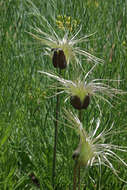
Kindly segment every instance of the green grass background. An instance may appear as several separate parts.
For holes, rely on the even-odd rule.
[[[30,25],[34,26],[35,23],[47,30],[43,22],[40,22],[30,14],[33,11],[31,5],[24,0],[1,0],[0,3],[0,92],[0,190],[35,190],[37,189],[48,190],[52,189],[52,162],[53,148],[54,122],[53,120],[56,98],[46,99],[46,95],[52,95],[52,90],[48,88],[50,81],[45,77],[36,72],[39,70],[51,71],[55,70],[52,65],[50,59],[43,55],[43,49],[39,43],[34,40],[25,32],[31,30]],[[127,91],[127,1],[125,0],[73,0],[31,0],[38,8],[42,15],[46,17],[53,26],[54,24],[51,18],[55,18],[59,15],[66,15],[78,20],[82,26],[80,36],[92,33],[97,32],[95,36],[88,42],[80,47],[87,49],[95,55],[105,60],[104,65],[98,65],[93,74],[94,78],[122,79],[123,81],[119,84],[114,83],[114,86]],[[67,190],[72,189],[73,175],[73,167],[74,163],[72,159],[72,154],[78,143],[78,138],[74,131],[61,124],[59,126],[59,134],[57,154],[56,183],[57,189],[62,190]],[[100,179],[99,168],[91,168],[90,173],[95,182],[95,185],[87,174],[84,168],[82,168],[81,175],[81,190],[86,184],[86,190],[91,190],[98,189],[98,184],[100,183],[101,190],[127,190],[127,185],[117,179],[111,171],[102,167],[102,174]],[[127,111],[126,96],[120,98],[117,104],[114,104],[114,108],[110,108],[110,106],[104,103],[99,103],[103,113],[101,125],[102,129],[107,124],[109,128],[114,120],[116,129],[123,130],[127,121]],[[100,115],[95,105],[90,105],[87,111],[84,112],[83,119],[84,126],[88,127],[88,123],[93,116],[96,118]],[[111,140],[118,144],[127,146],[127,133],[117,135]],[[123,179],[127,180],[127,169],[117,162],[113,164],[119,170],[119,174]],[[33,183],[30,174],[33,173],[39,181],[40,187]],[[65,107],[74,111],[68,103],[64,104],[64,99],[61,95],[61,107]],[[89,70],[90,65],[83,59],[84,69]],[[126,162],[127,158],[126,152],[120,155]],[[60,121],[65,122],[62,116],[63,113],[61,109],[61,114]],[[74,76],[73,70],[70,70],[70,75]]]

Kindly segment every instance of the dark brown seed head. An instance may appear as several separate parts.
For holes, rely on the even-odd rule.
[[[76,109],[80,110],[83,109],[87,109],[88,106],[90,102],[90,97],[87,95],[84,99],[83,104],[81,101],[79,97],[77,96],[71,96],[70,101],[71,105]]]
[[[91,96],[87,95],[84,100],[83,102],[82,109],[87,109],[87,108],[90,103],[90,97]]]
[[[64,53],[63,50],[59,50],[59,63],[58,64],[60,69],[65,69],[67,65],[66,58]]]
[[[65,69],[67,65],[66,58],[63,50],[59,49],[61,50],[56,49],[51,51],[55,52],[53,54],[53,56],[52,61],[55,68]]]
[[[53,56],[52,61],[55,68],[59,67],[58,66],[59,60],[57,59],[59,59],[57,50],[55,50]]]
[[[82,108],[82,104],[80,98],[77,96],[71,96],[70,101],[71,105],[76,109],[81,110]]]

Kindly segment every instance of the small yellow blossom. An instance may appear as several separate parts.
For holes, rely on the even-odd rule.
[[[58,15],[57,18],[58,20],[62,20],[62,15]]]
[[[56,20],[56,24],[58,27],[59,28],[63,30],[69,30],[71,32],[73,30],[75,30],[78,25],[78,24],[77,20],[74,19],[69,16],[63,15],[65,16],[59,15],[58,15]]]

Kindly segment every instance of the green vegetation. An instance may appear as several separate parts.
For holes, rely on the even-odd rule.
[[[56,97],[48,98],[53,95],[55,90],[48,87],[54,84],[55,80],[51,80],[37,72],[40,70],[56,73],[56,69],[52,66],[51,60],[48,56],[44,56],[44,48],[40,42],[26,32],[33,32],[31,26],[35,27],[35,24],[46,31],[48,30],[43,19],[39,20],[31,14],[33,11],[31,4],[25,0],[0,0],[0,93],[0,186],[0,190],[52,190],[52,169],[54,134],[54,120]],[[69,34],[74,34],[73,30],[78,31],[80,25],[82,27],[79,36],[81,37],[96,32],[95,35],[91,36],[86,43],[82,43],[79,47],[106,61],[102,64],[98,64],[92,73],[92,79],[97,78],[106,79],[123,80],[121,81],[112,81],[113,87],[127,91],[127,0],[65,0],[32,0],[40,12],[59,33],[59,35],[63,36],[63,27],[58,21],[66,16],[63,26],[69,28]],[[69,101],[65,102],[65,95],[61,93],[60,100],[61,107],[60,111],[57,150],[55,186],[57,190],[71,190],[73,186],[73,174],[74,162],[72,155],[79,142],[78,136],[75,131],[65,126],[68,123],[64,116],[63,107],[76,113],[78,113],[69,103]],[[127,134],[126,130],[127,116],[127,95],[119,96],[118,100],[110,102],[115,106],[111,107],[104,101],[99,102],[102,113],[100,131],[105,127],[109,128],[114,121],[115,130],[124,131],[111,137],[110,141],[114,144],[127,147]],[[81,168],[81,190],[93,190],[95,189],[108,190],[112,189],[117,190],[127,190],[127,184],[121,181],[113,174],[111,170],[102,166],[100,172],[100,167],[94,167],[88,171],[85,167]],[[95,120],[99,117],[99,111],[96,105],[90,104],[87,110],[83,111],[82,121],[88,131],[90,121],[94,116]],[[120,163],[113,161],[113,165],[119,172],[119,176],[126,181],[127,178],[127,168]],[[74,78],[78,74],[73,68],[73,64],[70,64],[66,73],[62,73],[63,76]],[[84,69],[87,73],[93,64],[83,57],[79,56]],[[126,162],[127,158],[127,152],[115,152]],[[69,20],[69,16],[72,21],[72,27],[65,22]]]

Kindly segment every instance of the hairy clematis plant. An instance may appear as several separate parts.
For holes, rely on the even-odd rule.
[[[87,41],[87,37],[88,38],[94,34],[92,34],[79,38],[78,40],[77,35],[79,34],[80,30],[75,34],[71,37],[70,38],[67,31],[63,37],[64,38],[60,38],[51,26],[50,24],[51,33],[49,34],[45,32],[39,28],[37,27],[32,29],[35,31],[35,34],[30,32],[27,32],[31,35],[36,39],[40,41],[43,46],[45,46],[45,55],[47,55],[51,57],[53,62],[54,67],[58,67],[62,69],[63,69],[71,62],[69,61],[74,61],[78,64],[80,64],[80,62],[77,56],[77,55],[81,55],[92,61],[96,63],[101,63],[105,62],[101,59],[95,56],[80,48],[78,45],[79,44]],[[60,63],[60,59],[63,59],[64,61],[64,66],[63,63]],[[59,64],[58,62],[59,60]]]
[[[77,64],[80,64],[79,59],[77,55],[80,55],[91,61],[95,63],[102,63],[105,62],[101,59],[91,54],[80,47],[80,44],[86,43],[90,37],[94,35],[95,33],[81,37],[78,38],[78,36],[81,30],[81,26],[80,29],[74,29],[77,31],[74,33],[70,32],[67,30],[61,32],[61,30],[56,26],[57,27],[52,27],[52,26],[48,20],[43,16],[42,16],[40,12],[34,4],[30,1],[30,4],[31,2],[33,8],[31,14],[32,15],[39,20],[39,27],[35,22],[33,27],[31,27],[32,32],[26,32],[28,33],[41,44],[44,48],[44,53],[45,55],[49,55],[52,59],[52,60],[54,67],[62,69],[65,69],[68,64],[74,60]],[[56,19],[52,19],[53,24],[54,22],[54,20]]]
[[[66,99],[67,100],[70,96],[70,101],[74,108],[79,109],[86,109],[88,106],[90,102],[90,100],[95,100],[96,103],[99,108],[100,110],[100,108],[98,104],[98,99],[104,100],[104,101],[108,103],[112,106],[110,99],[117,98],[117,94],[118,95],[126,94],[127,93],[119,89],[112,87],[111,86],[107,84],[107,82],[116,81],[118,81],[119,80],[97,79],[90,80],[88,79],[89,71],[82,80],[80,78],[75,81],[67,80],[58,76],[47,72],[41,71],[38,72],[45,75],[46,75],[60,82],[60,92],[58,93],[62,93],[66,92],[68,95]]]
[[[89,128],[89,132],[85,132],[87,131],[83,128],[83,124],[80,121],[77,116],[72,113],[65,110],[66,115],[66,119],[70,122],[69,128],[70,127],[76,130],[77,134],[79,134],[80,138],[80,140],[79,144],[77,148],[74,152],[73,155],[73,159],[75,159],[80,167],[84,166],[87,167],[99,166],[103,165],[111,169],[114,174],[122,181],[127,183],[127,182],[122,179],[118,176],[118,171],[114,168],[113,161],[120,163],[127,167],[127,163],[116,153],[119,152],[127,152],[127,147],[123,147],[118,145],[112,144],[112,142],[107,143],[107,139],[109,142],[111,138],[117,134],[123,132],[121,131],[116,131],[113,126],[113,123],[110,128],[106,130],[106,128],[104,128],[100,133],[100,119],[97,120],[96,125],[97,126],[92,126],[93,124],[93,119]]]

